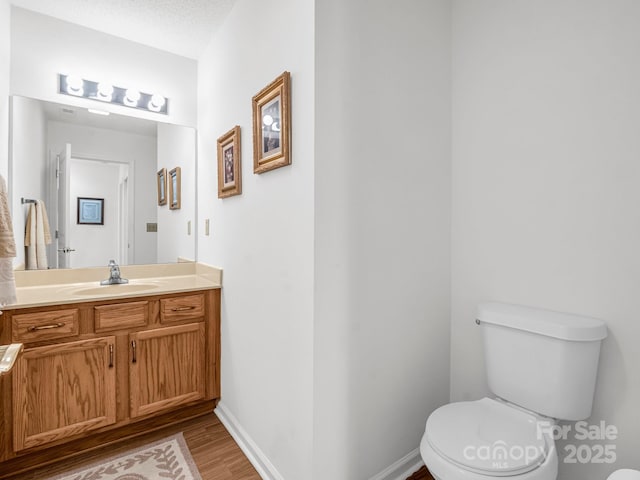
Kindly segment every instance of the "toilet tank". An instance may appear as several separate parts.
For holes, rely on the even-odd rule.
[[[607,335],[606,324],[598,319],[509,304],[495,303],[479,304],[476,322],[482,327],[488,384],[492,392],[503,399],[545,416],[567,420],[581,420],[591,416],[601,342]]]

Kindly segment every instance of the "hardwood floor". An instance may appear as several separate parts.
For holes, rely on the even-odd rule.
[[[433,478],[425,466],[424,466],[419,469],[419,470],[415,472],[409,477],[405,480],[433,480]]]
[[[175,433],[182,432],[203,480],[261,480],[259,475],[215,415],[211,413],[201,417],[159,430],[131,441],[125,442],[119,446],[111,446],[70,459],[28,473],[6,478],[6,480],[39,480],[98,461],[161,439]],[[406,480],[433,480],[426,467],[422,467]]]
[[[107,448],[86,454],[24,474],[8,478],[7,480],[40,480],[81,466],[85,464],[91,464],[103,458],[109,457],[163,438],[175,433],[182,432],[194,460],[199,470],[203,480],[261,480],[259,475],[215,415],[211,413],[201,417],[148,434],[131,441],[125,442],[120,446],[111,446]]]

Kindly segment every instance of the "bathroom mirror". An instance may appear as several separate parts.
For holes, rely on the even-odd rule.
[[[8,183],[17,251],[15,268],[28,268],[33,262],[34,251],[25,246],[25,233],[41,244],[50,232],[51,243],[45,245],[47,268],[76,268],[106,265],[111,258],[121,265],[159,263],[195,260],[195,202],[196,132],[191,128],[116,114],[93,113],[86,108],[15,96],[11,100],[11,138]],[[181,173],[181,200],[179,210],[158,204],[157,172],[163,168],[169,171],[177,167]],[[48,215],[49,229],[38,221],[28,223],[29,211],[36,206],[32,201],[44,203]],[[85,220],[95,213],[91,208],[100,210],[102,217],[97,221]],[[43,268],[39,249],[38,268]]]

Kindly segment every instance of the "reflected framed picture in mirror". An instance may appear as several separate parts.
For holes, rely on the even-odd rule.
[[[290,73],[285,71],[278,77],[253,97],[253,117],[254,173],[259,174],[291,164],[290,149]]]
[[[217,139],[218,184],[218,198],[224,198],[240,194],[242,193],[241,176],[241,162],[240,129],[239,125],[235,127]]]
[[[170,170],[168,178],[169,182],[169,208],[173,210],[180,209],[181,205],[181,171],[180,167],[175,167],[174,169]]]
[[[94,225],[104,225],[104,199],[100,198],[95,198],[77,197],[77,224]]]
[[[167,197],[166,193],[167,189],[167,175],[166,168],[163,168],[157,172],[157,187],[158,205],[161,206],[167,204]]]

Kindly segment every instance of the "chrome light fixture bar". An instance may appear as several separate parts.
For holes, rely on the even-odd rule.
[[[95,100],[104,103],[109,103],[167,115],[168,113],[168,99],[162,95],[145,93],[132,89],[128,89],[112,85],[102,82],[97,82],[70,75],[58,74],[58,93],[67,95]]]

